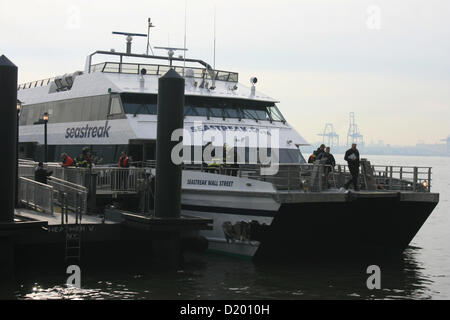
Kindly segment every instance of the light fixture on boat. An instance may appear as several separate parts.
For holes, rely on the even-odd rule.
[[[145,81],[144,77],[147,73],[147,70],[144,68],[143,67],[140,71],[141,76],[139,81],[140,83],[140,87],[142,90],[145,86]]]
[[[424,188],[427,188],[428,186],[428,182],[426,181],[425,180],[422,184]]]
[[[251,85],[252,83],[251,91],[251,95],[253,95],[254,96],[256,92],[256,89],[255,84],[257,83],[258,79],[255,77],[251,77],[250,80]]]

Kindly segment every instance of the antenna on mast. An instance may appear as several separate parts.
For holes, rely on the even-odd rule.
[[[216,4],[214,4],[214,45],[213,62],[213,70],[217,69],[216,68]]]
[[[150,33],[150,29],[153,27],[156,27],[152,24],[151,19],[152,18],[148,18],[148,25],[147,42],[147,47],[146,54],[149,55],[149,48],[151,51],[153,56],[154,54],[152,47],[150,45],[149,37]]]
[[[134,33],[120,32],[112,32],[112,34],[119,35],[123,35],[127,36],[126,39],[127,43],[126,44],[126,52],[127,54],[131,54],[131,50],[132,44],[133,36],[147,37],[147,35],[145,34]]]

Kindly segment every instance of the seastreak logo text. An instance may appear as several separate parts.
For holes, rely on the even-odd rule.
[[[67,139],[78,138],[82,139],[83,138],[109,138],[109,131],[111,127],[107,125],[109,124],[107,120],[104,126],[89,126],[89,124],[85,125],[87,126],[77,127],[67,128],[66,131],[65,138]]]

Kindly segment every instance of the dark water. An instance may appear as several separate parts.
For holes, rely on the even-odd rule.
[[[149,270],[139,272],[125,269],[82,270],[82,289],[67,288],[64,284],[64,269],[61,275],[23,277],[12,296],[21,299],[402,299],[406,298],[419,299],[450,299],[450,203],[450,158],[433,157],[369,156],[373,164],[433,166],[433,192],[440,192],[440,203],[406,251],[402,262],[396,266],[381,265],[381,290],[368,291],[366,284],[366,266],[338,267],[324,266],[304,267],[296,265],[274,266],[256,266],[250,261],[210,254],[188,255],[182,268],[174,272]]]

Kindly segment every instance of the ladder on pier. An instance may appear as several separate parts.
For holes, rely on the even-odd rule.
[[[68,219],[69,211],[69,207],[66,200],[67,194],[63,193],[61,196],[61,224],[65,226],[65,259],[66,263],[79,263],[81,256],[81,235],[82,231],[81,224],[81,212],[80,199],[78,194],[77,194],[75,206],[75,223],[70,225]]]
[[[72,226],[66,225],[66,231],[65,254],[65,258],[66,262],[80,262],[81,252],[81,229],[79,224],[77,224]]]

